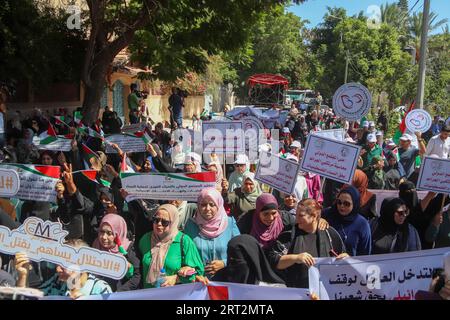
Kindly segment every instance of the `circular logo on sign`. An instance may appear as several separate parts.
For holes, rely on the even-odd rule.
[[[442,163],[439,161],[433,161],[431,164],[431,166],[434,171],[439,171],[437,172],[441,171],[442,167]]]
[[[333,97],[333,103],[332,103],[335,114],[348,120],[358,120],[362,117],[368,114],[371,107],[371,95],[368,89],[364,86],[360,84],[356,83],[349,83],[343,85],[337,89]]]
[[[320,150],[323,150],[325,145],[325,142],[322,140],[316,140],[314,143],[315,147]]]
[[[414,132],[419,132],[423,133],[427,131],[428,131],[431,126],[432,120],[430,115],[427,111],[420,109],[416,109],[411,111],[406,115],[405,122],[407,127],[409,131]]]
[[[341,150],[341,152],[340,152],[342,156],[342,157],[346,158],[349,153],[349,149],[347,147],[343,147]]]
[[[285,169],[285,170],[288,174],[291,170],[292,169],[290,164],[286,164]]]

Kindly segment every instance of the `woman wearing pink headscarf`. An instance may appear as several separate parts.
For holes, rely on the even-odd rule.
[[[241,217],[238,222],[238,226],[242,234],[249,234],[256,238],[260,244],[265,249],[269,248],[278,237],[283,230],[290,230],[295,223],[295,219],[289,212],[279,210],[278,202],[272,194],[267,193],[263,193],[256,199],[256,209],[248,212]]]
[[[309,198],[312,199],[317,200],[321,205],[323,201],[323,195],[321,191],[321,183],[320,176],[316,174],[309,172],[308,172],[303,176],[305,177],[308,190]]]
[[[94,240],[93,247],[102,251],[107,251],[115,254],[119,253],[124,255],[128,262],[129,269],[124,278],[120,280],[109,279],[103,279],[108,282],[113,291],[124,291],[135,290],[139,288],[140,280],[140,261],[135,252],[133,242],[127,238],[127,226],[125,221],[119,214],[106,214],[100,222],[97,238]]]
[[[226,266],[227,262],[227,247],[229,240],[240,234],[234,218],[227,215],[223,206],[224,203],[221,194],[214,188],[206,188],[199,194],[197,204],[198,209],[194,216],[189,219],[185,227],[184,232],[192,238],[199,252],[205,266],[205,273],[210,278],[215,275],[218,271]]]

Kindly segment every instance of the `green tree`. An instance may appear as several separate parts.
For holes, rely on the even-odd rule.
[[[416,49],[420,47],[420,41],[422,29],[423,13],[419,12],[420,13],[414,13],[409,19],[409,33],[411,41],[416,45]],[[429,34],[443,26],[448,22],[448,19],[437,20],[438,16],[435,12],[430,12],[429,17],[429,28],[428,32]]]
[[[151,77],[165,80],[174,80],[190,71],[200,73],[206,70],[208,63],[208,56],[224,51],[237,51],[247,40],[251,26],[257,21],[261,13],[270,10],[273,6],[288,1],[260,0],[226,1],[216,0],[162,0],[158,1],[152,0],[88,0],[89,14],[89,41],[83,67],[82,78],[86,89],[83,104],[84,121],[89,125],[97,118],[101,93],[105,83],[105,76],[110,65],[114,58],[123,48],[130,46],[133,54],[132,58],[144,65],[150,66],[153,72]]]
[[[81,63],[84,52],[84,42],[82,30],[67,30],[66,25],[67,14],[44,4],[37,6],[36,2],[31,0],[4,0],[2,4],[2,9],[0,13],[0,62],[0,82],[16,82],[22,80],[29,80],[34,87],[42,88],[56,81],[73,81],[78,82],[80,78]]]

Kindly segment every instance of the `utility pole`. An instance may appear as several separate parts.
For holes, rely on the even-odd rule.
[[[424,0],[424,4],[422,26],[422,27],[420,53],[419,70],[417,91],[416,106],[417,109],[423,109],[424,94],[425,84],[426,68],[427,52],[428,32],[429,22],[430,0]]]
[[[346,54],[346,59],[345,74],[344,84],[346,84],[347,83],[348,73],[349,58],[349,54],[347,49]]]

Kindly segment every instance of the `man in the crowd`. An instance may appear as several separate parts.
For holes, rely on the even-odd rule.
[[[361,150],[361,154],[363,159],[363,168],[370,166],[374,157],[381,157],[382,153],[382,149],[380,147],[377,143],[377,139],[375,135],[370,133],[367,137],[367,143],[365,147]]]
[[[140,99],[138,94],[137,85],[138,84],[132,83],[130,86],[131,91],[129,95],[128,96],[129,119],[131,124],[138,123],[139,121],[139,115],[138,117],[139,111],[139,107]]]
[[[298,141],[293,141],[290,146],[290,153],[296,157],[298,161],[300,159],[300,155],[302,146],[300,142]]]
[[[450,125],[445,125],[441,130],[441,132],[430,139],[427,146],[425,155],[429,156],[432,155],[436,155],[440,158],[447,159],[449,158],[450,140],[449,138],[450,132]]]
[[[398,149],[399,153],[400,161],[405,171],[407,179],[414,173],[416,161],[416,157],[421,154],[421,156],[426,153],[426,148],[420,132],[415,132],[419,143],[419,149],[411,145],[413,138],[410,134],[403,134],[400,140],[400,148]]]

